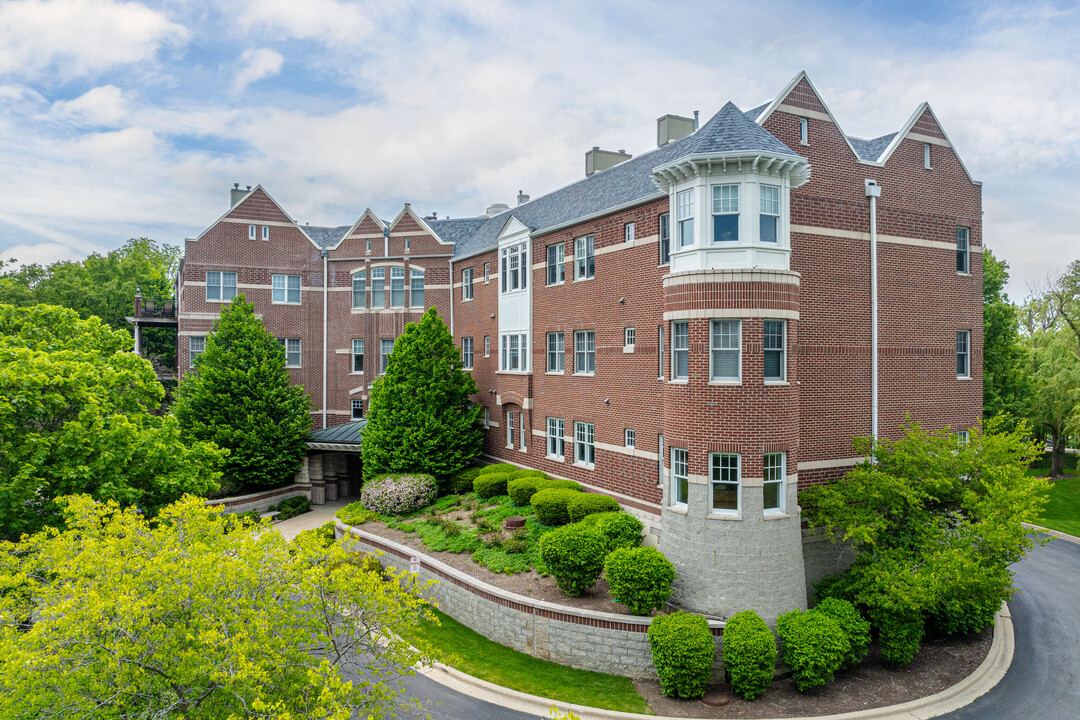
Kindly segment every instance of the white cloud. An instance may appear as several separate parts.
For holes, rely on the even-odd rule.
[[[50,107],[50,115],[61,120],[68,120],[83,124],[115,127],[121,124],[127,114],[127,103],[120,88],[110,84],[94,88],[83,95],[70,101],[57,101]]]
[[[378,5],[391,5],[395,3],[368,3],[340,2],[334,0],[245,0],[240,7],[239,22],[244,28],[295,38],[314,38],[335,43],[359,42],[373,32],[374,24],[370,18]]]
[[[276,75],[280,73],[284,60],[283,56],[274,50],[266,49],[246,50],[241,56],[240,61],[243,65],[237,74],[232,89],[234,93],[243,91],[248,85],[259,80]]]
[[[74,249],[66,245],[55,243],[39,243],[37,244],[21,244],[12,246],[2,251],[4,259],[15,259],[18,265],[38,264],[43,265],[48,265],[58,261],[72,261],[81,260],[89,254]]]
[[[151,60],[163,44],[183,42],[187,36],[186,28],[172,22],[163,14],[137,3],[112,0],[18,0],[0,4],[0,74],[8,73],[26,77],[37,77],[52,66],[63,77],[89,76],[115,66]]]

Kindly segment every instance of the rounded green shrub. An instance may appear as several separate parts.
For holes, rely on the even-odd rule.
[[[619,548],[609,554],[605,563],[605,575],[610,587],[612,597],[619,603],[625,605],[633,615],[649,615],[654,610],[662,608],[670,595],[675,576],[674,566],[660,551],[652,547],[640,547],[632,549]]]
[[[834,598],[852,601],[855,595],[855,590],[853,586],[853,574],[849,572],[824,576],[813,585],[813,598],[815,602],[819,603],[828,598]]]
[[[473,491],[473,482],[480,473],[483,468],[475,466],[463,469],[451,476],[446,484],[446,491],[452,494],[461,494],[468,493]]]
[[[603,569],[604,557],[604,546],[602,538],[595,530],[577,525],[558,528],[543,535],[540,541],[541,557],[550,570],[556,581],[558,587],[568,596],[577,597],[593,586]],[[563,490],[550,492],[571,492]]]
[[[940,577],[935,600],[925,619],[936,632],[947,635],[964,635],[981,631],[993,624],[994,616],[1007,596],[1013,580],[1006,567],[992,568],[981,567],[978,572],[963,573],[958,577]]]
[[[806,612],[799,609],[779,616],[777,623],[777,633],[781,640],[783,659],[792,671],[797,690],[806,692],[832,681],[835,673],[842,665],[850,649],[845,632],[833,618],[823,613]]]
[[[604,512],[615,512],[621,509],[617,501],[608,496],[594,493],[582,493],[567,506],[571,522],[577,522],[589,515]]]
[[[834,619],[845,633],[850,647],[843,664],[845,668],[859,663],[865,658],[871,638],[871,625],[850,602],[836,598],[825,598],[811,612],[822,613]]]
[[[530,469],[520,469],[509,472],[511,480],[523,477],[528,477],[533,476],[550,479],[550,476],[542,471]]]
[[[751,609],[734,614],[728,619],[723,632],[723,656],[726,675],[734,693],[746,700],[752,700],[763,694],[772,685],[778,652],[774,635],[762,618]]]
[[[509,473],[518,470],[517,466],[507,463],[499,463],[497,464],[488,465],[480,467],[479,474],[498,473]]]
[[[877,630],[882,658],[889,664],[900,667],[905,666],[911,662],[919,651],[924,631],[924,619],[921,613],[913,610],[886,610],[881,609],[873,611],[872,620]]]
[[[536,482],[544,478],[536,476],[525,476],[512,479],[508,482],[507,490],[510,497],[514,504],[519,507],[529,506],[531,498],[537,491]]]
[[[578,492],[582,492],[582,486],[578,483],[571,480],[559,478],[540,478],[536,483],[537,491],[545,489],[567,489],[574,490]]]
[[[531,498],[530,502],[539,521],[544,525],[553,526],[566,525],[569,521],[568,504],[581,493],[567,488],[550,488],[537,491]],[[601,537],[601,553],[600,561],[602,565],[605,545]]]
[[[651,622],[647,633],[652,658],[664,696],[680,698],[700,698],[704,693],[711,674],[712,665],[715,655],[715,643],[707,622],[703,616],[680,611],[673,614],[654,618]]]
[[[480,498],[489,499],[498,496],[507,494],[507,485],[509,478],[509,473],[485,473],[477,476],[474,481],[473,486],[474,491]]]
[[[638,518],[623,511],[617,512],[605,512],[588,515],[582,520],[580,524],[596,528],[604,538],[608,553],[618,548],[636,548],[642,544],[644,525]]]

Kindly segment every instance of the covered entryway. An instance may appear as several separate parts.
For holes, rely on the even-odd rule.
[[[367,422],[366,418],[355,421],[311,432],[307,443],[308,455],[306,462],[311,490],[311,502],[315,505],[359,495],[362,482],[362,463],[360,455],[363,430]]]

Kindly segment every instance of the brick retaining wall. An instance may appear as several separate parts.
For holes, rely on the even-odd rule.
[[[242,495],[205,501],[206,507],[221,506],[227,513],[241,513],[251,511],[266,512],[271,505],[278,505],[284,499],[302,496],[311,499],[311,484],[294,484],[283,487]]]

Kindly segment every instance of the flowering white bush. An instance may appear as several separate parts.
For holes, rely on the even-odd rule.
[[[434,502],[438,492],[437,484],[433,476],[425,474],[389,474],[376,477],[363,485],[361,493],[361,502],[365,508],[380,514],[393,515],[405,514],[422,508]]]

